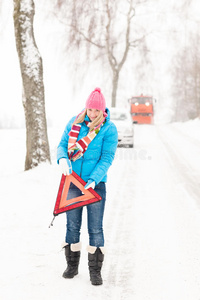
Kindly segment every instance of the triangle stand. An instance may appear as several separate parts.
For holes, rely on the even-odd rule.
[[[94,203],[99,201],[102,199],[100,195],[96,192],[92,188],[86,189],[83,187],[87,184],[86,183],[80,176],[73,171],[72,170],[72,174],[66,176],[62,175],[58,192],[54,209],[53,213],[54,217],[49,227],[53,226],[53,222],[56,216],[64,212]],[[79,196],[75,198],[67,199],[70,185],[70,183],[72,183],[79,188],[83,195]]]

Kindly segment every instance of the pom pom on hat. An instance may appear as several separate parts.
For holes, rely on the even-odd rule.
[[[106,104],[105,99],[102,93],[101,94],[101,89],[97,87],[89,96],[86,102],[85,108],[90,109],[95,109],[102,110],[104,112],[106,108]]]

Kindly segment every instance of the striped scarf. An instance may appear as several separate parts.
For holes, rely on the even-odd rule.
[[[77,124],[73,125],[70,132],[69,132],[68,151],[68,155],[70,160],[75,161],[81,157],[87,149],[90,143],[96,136],[99,132],[101,127],[104,123],[99,127],[97,126],[99,128],[95,128],[88,133],[87,136],[86,136],[78,141],[77,140],[81,128],[81,124]],[[85,121],[86,125],[87,125],[91,122]],[[75,153],[73,152],[77,150],[77,152]]]

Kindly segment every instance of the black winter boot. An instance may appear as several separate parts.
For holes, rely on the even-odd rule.
[[[93,286],[94,285],[102,285],[103,283],[101,275],[101,270],[104,258],[104,254],[102,252],[100,248],[96,248],[95,252],[93,254],[89,252],[88,255],[88,263],[90,276],[90,280]]]
[[[72,278],[76,275],[78,274],[78,269],[80,258],[80,251],[71,251],[72,245],[66,245],[64,248],[65,248],[65,255],[67,263],[67,269],[64,271],[63,276],[65,278]],[[78,244],[73,244],[73,245],[77,245]]]

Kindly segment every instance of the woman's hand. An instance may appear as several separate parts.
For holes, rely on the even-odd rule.
[[[95,186],[95,181],[89,179],[87,183],[84,187],[86,189],[93,188],[94,190]]]
[[[70,160],[65,158],[61,158],[59,161],[59,165],[62,173],[63,174],[66,176],[66,175],[70,175],[72,172],[72,168]]]

